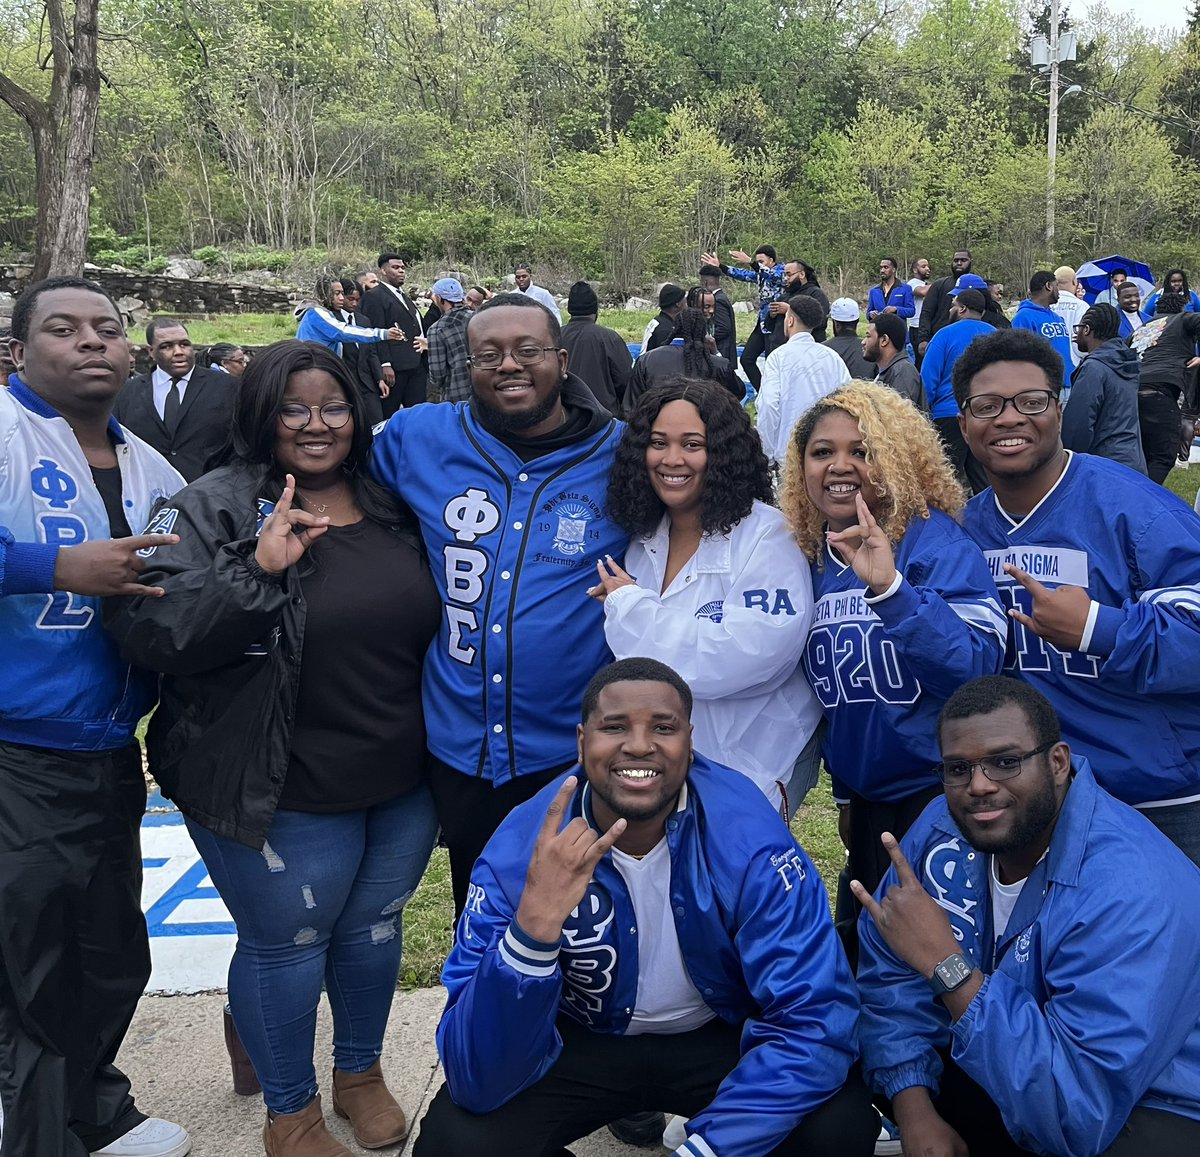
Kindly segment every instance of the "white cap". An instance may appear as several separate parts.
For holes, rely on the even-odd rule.
[[[833,321],[840,322],[857,322],[860,318],[861,312],[856,300],[846,297],[834,299],[830,308],[830,316]]]

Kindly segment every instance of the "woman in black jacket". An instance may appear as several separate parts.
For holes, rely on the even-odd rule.
[[[365,473],[371,433],[343,361],[316,343],[284,341],[257,356],[240,382],[232,436],[233,460],[177,494],[153,521],[179,534],[179,544],[152,552],[142,577],[167,593],[118,607],[109,624],[131,661],[163,673],[162,698],[147,735],[150,767],[165,795],[175,801],[239,932],[228,983],[233,1018],[261,1083],[268,1112],[264,1141],[268,1155],[349,1153],[324,1130],[313,1059],[317,1003],[324,983],[334,1019],[333,1104],[367,1148],[398,1142],[408,1130],[403,1114],[384,1084],[378,1059],[401,960],[401,910],[421,878],[435,837],[434,809],[423,775],[425,736],[420,694],[422,660],[440,617],[436,592],[407,513]]]
[[[710,352],[707,346],[707,319],[699,308],[685,308],[678,317],[673,338],[669,344],[643,354],[636,360],[623,402],[624,415],[631,414],[643,394],[651,387],[679,377],[714,381],[723,386],[739,401],[745,396],[745,387],[735,370],[726,359]]]

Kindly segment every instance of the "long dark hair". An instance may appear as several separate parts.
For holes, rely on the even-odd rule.
[[[327,373],[337,382],[352,410],[353,433],[350,450],[341,469],[350,480],[363,515],[382,525],[409,528],[415,523],[410,511],[391,493],[368,475],[367,463],[373,435],[358,391],[344,361],[319,343],[287,339],[268,346],[253,359],[238,383],[228,461],[271,466],[271,498],[277,498],[285,481],[275,462],[276,421],[291,375],[311,369]]]
[[[650,483],[645,457],[655,419],[667,403],[684,400],[695,406],[705,424],[707,460],[700,512],[701,527],[705,534],[728,533],[734,525],[749,515],[755,500],[771,503],[773,491],[768,462],[746,412],[722,385],[708,380],[671,377],[648,390],[638,401],[630,416],[611,468],[606,506],[614,521],[631,535],[650,534],[657,526],[665,509]]]
[[[682,356],[685,375],[689,378],[719,380],[724,376],[706,347],[707,321],[701,309],[685,308],[677,317],[673,338],[683,339]]]

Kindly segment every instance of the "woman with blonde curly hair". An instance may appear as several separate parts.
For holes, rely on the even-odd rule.
[[[955,520],[965,498],[932,424],[906,399],[887,387],[853,381],[824,397],[800,418],[789,441],[780,505],[812,567],[815,609],[803,663],[829,723],[822,752],[834,781],[852,876],[873,893],[891,862],[879,839],[884,831],[900,837],[939,790],[936,720],[943,703],[964,682],[1002,669],[1007,626],[988,566],[980,551]]]

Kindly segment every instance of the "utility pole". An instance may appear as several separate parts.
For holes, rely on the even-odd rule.
[[[1052,257],[1055,228],[1055,188],[1058,124],[1059,86],[1059,0],[1050,0],[1049,43],[1049,95],[1047,152],[1048,166],[1046,204],[1046,232],[1047,254]]]

